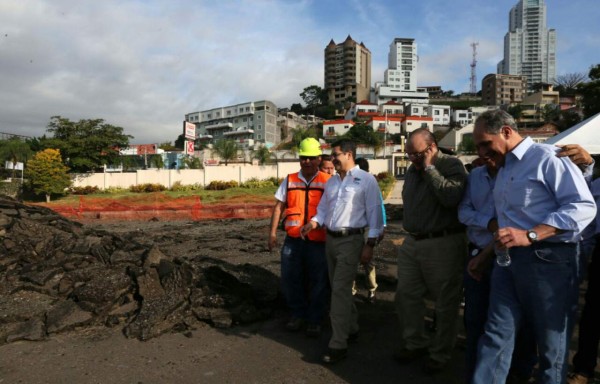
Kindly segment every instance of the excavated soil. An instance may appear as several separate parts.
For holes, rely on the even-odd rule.
[[[160,219],[133,221],[86,220],[84,224],[68,220],[45,208],[28,206],[10,199],[0,198],[0,383],[198,383],[462,383],[462,351],[459,346],[448,369],[435,377],[421,373],[421,361],[408,366],[397,365],[390,357],[399,340],[397,321],[393,305],[395,281],[395,248],[403,239],[400,220],[390,220],[385,240],[375,251],[379,286],[377,303],[371,304],[364,300],[364,288],[357,295],[361,332],[358,343],[351,345],[348,358],[332,368],[318,363],[331,332],[326,321],[320,338],[308,339],[301,333],[287,333],[283,326],[287,315],[279,293],[279,252],[266,249],[269,219],[240,219],[164,221]]]

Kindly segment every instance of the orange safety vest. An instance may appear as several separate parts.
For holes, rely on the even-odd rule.
[[[325,184],[331,175],[318,171],[317,175],[307,184],[303,180],[299,178],[299,173],[290,174],[288,175],[286,208],[284,214],[283,225],[289,237],[300,238],[300,228],[309,221],[317,212],[317,207],[324,192]],[[307,236],[310,241],[324,242],[326,237],[325,229],[321,228],[312,230]]]

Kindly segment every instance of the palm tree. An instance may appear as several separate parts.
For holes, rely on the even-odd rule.
[[[253,152],[253,158],[257,159],[258,160],[260,165],[263,165],[268,162],[272,159],[274,154],[265,146],[262,146]]]
[[[200,158],[188,155],[187,155],[182,159],[182,163],[184,167],[184,168],[191,169],[202,169],[202,163],[200,160]]]
[[[225,165],[228,165],[228,162],[237,158],[238,148],[236,142],[232,140],[224,139],[219,139],[214,145],[213,150],[221,159],[221,160],[225,162]]]
[[[31,156],[32,152],[30,146],[25,142],[17,138],[12,138],[8,140],[4,140],[0,141],[0,160],[3,160],[12,162],[12,178],[15,178],[16,166],[18,162],[25,162],[27,158]]]

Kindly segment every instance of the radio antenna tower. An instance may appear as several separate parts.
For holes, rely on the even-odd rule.
[[[474,42],[470,44],[472,48],[473,51],[472,56],[472,61],[470,65],[471,69],[470,84],[470,93],[472,94],[476,94],[477,92],[477,85],[476,66],[477,62],[476,58],[477,54],[477,48],[476,48],[479,43],[478,42]]]

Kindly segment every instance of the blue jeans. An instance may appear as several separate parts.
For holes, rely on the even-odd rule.
[[[538,383],[563,383],[566,379],[569,336],[569,325],[572,307],[578,291],[577,276],[578,248],[576,244],[540,242],[528,247],[510,248],[512,263],[509,267],[495,267],[492,272],[491,283],[490,305],[485,333],[480,339],[478,347],[478,358],[472,383],[504,383],[508,374],[517,331],[524,322],[528,322],[537,343],[539,359]]]
[[[286,236],[281,252],[281,274],[282,292],[293,317],[306,320],[312,324],[320,324],[326,312],[329,294],[328,270],[324,242],[315,242]]]
[[[477,350],[479,338],[484,334],[485,326],[487,319],[489,304],[491,271],[495,268],[500,268],[495,265],[495,261],[492,261],[490,268],[484,272],[480,281],[473,279],[465,269],[463,285],[464,289],[465,304],[464,313],[464,323],[466,335],[465,364],[465,382],[471,383],[477,359]],[[515,342],[515,346],[510,370],[520,377],[525,378],[530,377],[537,362],[537,350],[535,339],[532,334],[530,327],[525,324],[523,328],[519,331]],[[469,244],[469,253],[468,262],[473,258],[472,253],[474,249],[478,249],[472,244]]]

